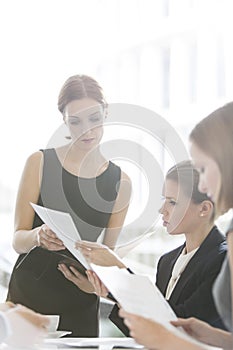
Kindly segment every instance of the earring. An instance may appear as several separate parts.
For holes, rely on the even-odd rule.
[[[200,216],[203,217],[204,215],[204,213],[201,213]]]

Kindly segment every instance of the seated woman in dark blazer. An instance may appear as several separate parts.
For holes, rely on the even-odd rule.
[[[219,272],[226,253],[226,246],[225,237],[222,235],[214,224],[214,205],[207,195],[199,192],[198,187],[199,175],[192,165],[190,161],[184,161],[171,168],[167,173],[163,189],[164,202],[160,210],[162,215],[163,223],[170,235],[184,234],[186,239],[184,244],[162,256],[158,262],[156,284],[175,312],[177,316],[186,318],[194,316],[214,326],[224,329],[226,329],[218,314],[213,300],[212,291],[212,286],[216,277]],[[118,265],[121,268],[126,268],[123,262],[107,247],[90,242],[82,242],[77,244],[86,258],[93,263],[106,266]],[[88,271],[88,276],[95,288],[96,293],[101,296],[107,296],[108,292],[93,271]],[[128,331],[118,314],[118,306],[115,305],[110,315],[110,319],[128,336]],[[77,277],[75,275],[71,276],[64,266],[63,272],[67,278],[71,280],[75,283]]]

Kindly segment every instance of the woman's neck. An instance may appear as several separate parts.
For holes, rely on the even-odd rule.
[[[100,151],[99,147],[88,151],[79,149],[77,150],[75,146],[66,146],[60,148],[56,150],[58,156],[64,168],[70,172],[76,175],[83,177],[95,177],[102,173],[106,168],[108,164],[107,160],[105,159]]]
[[[201,225],[191,232],[187,233],[185,233],[186,241],[186,253],[188,253],[197,248],[201,245],[210,232],[214,225],[213,223],[207,223],[202,225]]]

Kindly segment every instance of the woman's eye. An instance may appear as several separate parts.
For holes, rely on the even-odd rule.
[[[205,168],[203,167],[199,167],[195,169],[197,170],[199,174],[201,174],[205,172]]]
[[[98,116],[94,116],[90,118],[90,121],[96,123],[94,122],[98,122],[102,119],[101,116],[97,115]]]
[[[177,204],[178,203],[174,200],[170,200],[169,203],[169,204],[173,205],[173,206]]]
[[[96,122],[100,121],[100,118],[91,118],[91,122]]]
[[[70,125],[74,125],[72,126],[77,125],[79,124],[79,121],[70,121]]]
[[[74,126],[79,125],[80,121],[78,118],[68,118],[68,122],[70,126],[71,125]]]

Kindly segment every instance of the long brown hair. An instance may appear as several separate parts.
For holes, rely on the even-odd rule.
[[[221,174],[221,188],[219,197],[216,205],[217,213],[220,214],[228,210],[233,207],[233,101],[216,110],[196,125],[190,134],[190,140],[200,148],[203,152],[217,163]]]

